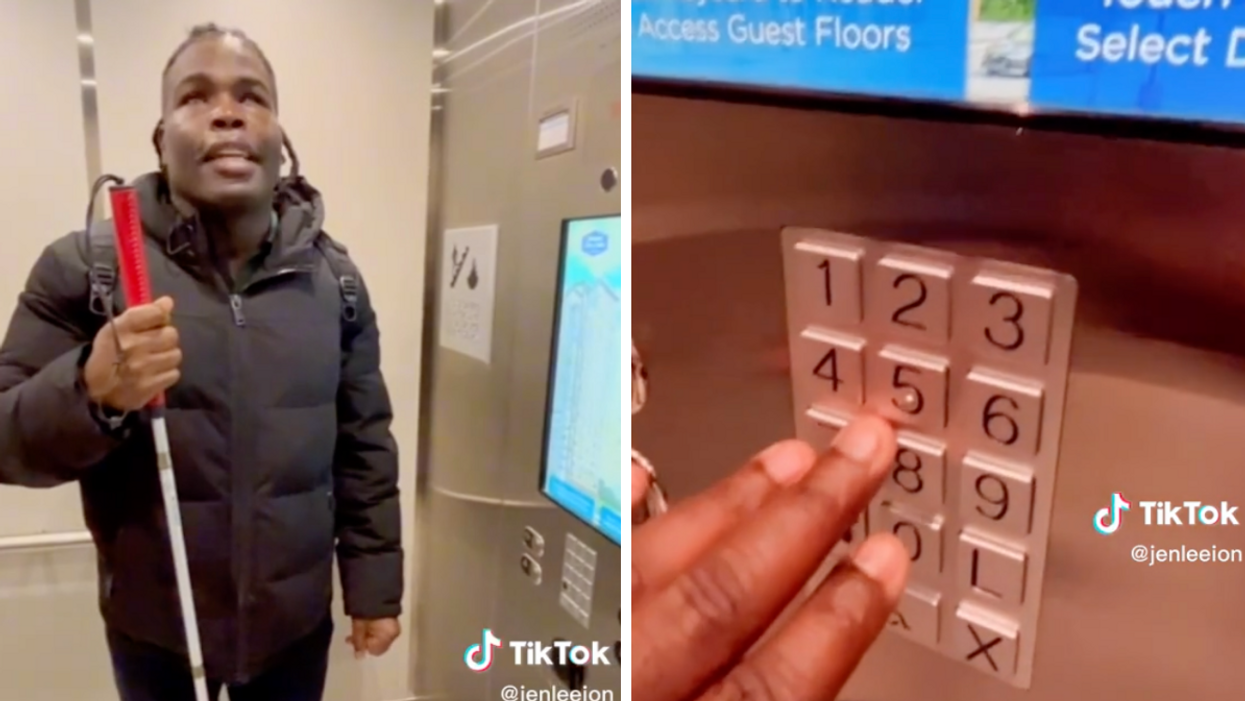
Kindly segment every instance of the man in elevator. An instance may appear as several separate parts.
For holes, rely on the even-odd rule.
[[[77,480],[98,554],[100,603],[122,701],[177,701],[193,699],[192,675],[205,675],[214,696],[227,687],[232,701],[316,701],[322,698],[333,626],[330,611],[334,554],[341,574],[345,612],[354,620],[349,638],[357,656],[383,654],[397,637],[404,585],[397,479],[397,448],[390,432],[391,406],[380,370],[379,331],[367,290],[344,248],[326,237],[322,197],[298,173],[298,161],[277,119],[278,97],[274,70],[257,45],[240,32],[207,25],[196,28],[164,67],[161,117],[153,137],[160,169],[136,180],[155,303],[125,310],[112,320],[98,312],[114,298],[107,274],[116,258],[107,236],[69,235],[49,245],[33,268],[0,350],[0,482],[40,488]],[[167,393],[167,419],[204,657],[203,669],[190,670],[151,436],[143,409],[161,391]],[[282,178],[283,148],[288,151],[292,174]]]

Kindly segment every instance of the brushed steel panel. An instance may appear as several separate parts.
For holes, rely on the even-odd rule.
[[[795,433],[780,231],[791,225],[850,232],[880,242],[901,243],[1058,271],[1077,279],[1077,306],[1050,522],[1030,689],[1014,688],[898,635],[883,635],[841,696],[844,701],[1057,701],[1089,695],[1143,701],[1176,698],[1234,700],[1245,683],[1245,669],[1221,661],[1245,653],[1245,607],[1222,594],[1245,585],[1241,563],[1136,564],[1129,556],[1131,545],[1241,547],[1245,537],[1236,530],[1149,528],[1132,518],[1111,538],[1094,533],[1091,518],[1119,490],[1136,499],[1221,499],[1245,489],[1237,445],[1245,423],[1245,328],[1233,321],[1245,313],[1241,268],[1245,251],[1239,232],[1245,205],[1229,184],[1245,177],[1245,155],[1221,149],[1108,139],[637,96],[633,104],[634,179],[633,326],[650,375],[648,404],[633,420],[633,442],[657,466],[672,500],[686,497],[739,466],[756,450]]]

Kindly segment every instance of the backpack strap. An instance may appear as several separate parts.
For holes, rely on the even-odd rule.
[[[102,317],[108,317],[108,307],[112,306],[114,312],[118,311],[115,293],[117,286],[117,261],[113,225],[111,221],[94,222],[85,237],[86,248],[84,259],[87,265],[89,292],[89,307],[92,314]]]
[[[337,282],[341,299],[341,316],[343,324],[343,341],[354,336],[357,331],[356,323],[359,315],[361,281],[358,269],[350,258],[346,247],[322,232],[316,239],[316,245],[324,256],[331,272]]]

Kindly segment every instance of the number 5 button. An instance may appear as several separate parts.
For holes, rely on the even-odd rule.
[[[1004,358],[1027,364],[1044,364],[1047,359],[1052,310],[1053,288],[1043,283],[1015,280],[999,275],[983,272],[973,279],[969,288],[966,310],[969,316],[963,321],[956,319],[972,336],[974,350],[986,357]]]
[[[877,362],[871,362],[868,402],[872,409],[889,420],[931,433],[940,433],[946,427],[948,361],[943,358],[888,344],[878,352]]]

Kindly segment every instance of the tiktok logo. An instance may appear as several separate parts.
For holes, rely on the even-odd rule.
[[[482,643],[474,644],[467,648],[464,655],[464,662],[468,668],[475,672],[482,672],[490,668],[494,658],[493,648],[502,646],[502,641],[491,633],[491,629],[484,629]]]
[[[1110,535],[1120,527],[1122,512],[1130,510],[1130,503],[1119,493],[1113,493],[1110,507],[1101,509],[1096,513],[1094,521],[1095,530],[1102,535]]]

